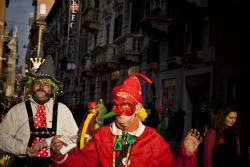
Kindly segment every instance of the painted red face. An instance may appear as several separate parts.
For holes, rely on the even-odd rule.
[[[134,99],[128,96],[124,97],[125,96],[115,96],[115,98],[113,100],[115,104],[112,108],[113,111],[118,115],[125,115],[129,116],[133,115],[134,111],[135,113],[136,105]]]
[[[127,104],[123,104],[119,105],[118,106],[116,105],[112,107],[112,110],[118,115],[124,115],[129,116],[133,115],[133,114],[135,110],[135,105]]]

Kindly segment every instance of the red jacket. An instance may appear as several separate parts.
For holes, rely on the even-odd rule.
[[[129,166],[135,167],[185,167],[195,167],[197,159],[197,150],[194,155],[189,156],[185,155],[185,151],[183,147],[181,153],[177,159],[173,159],[173,155],[171,151],[168,143],[157,133],[155,129],[149,127],[145,127],[145,129],[141,135],[136,138],[136,143],[133,145],[130,158],[130,162]],[[80,151],[77,147],[74,154],[69,154],[65,161],[62,160],[66,158],[63,156],[56,156],[52,152],[52,160],[61,161],[61,164],[55,164],[52,166],[57,167],[61,166],[66,167],[81,167],[79,166],[88,167],[95,167],[99,166],[104,167],[111,167],[113,158],[113,149],[114,137],[110,130],[110,126],[105,126],[98,129],[95,134],[91,141]]]

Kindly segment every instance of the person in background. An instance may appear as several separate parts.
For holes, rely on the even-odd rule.
[[[166,139],[170,144],[171,148],[174,153],[175,156],[177,156],[179,151],[180,151],[180,146],[183,138],[184,122],[185,112],[179,107],[175,106],[168,112],[172,112],[172,116],[169,117],[169,121],[167,130],[166,131]]]
[[[80,148],[83,148],[89,141],[92,137],[96,129],[97,129],[95,125],[96,125],[96,116],[98,112],[98,105],[93,101],[89,102],[88,103],[88,109],[86,113],[83,118],[82,122],[81,122],[79,130],[80,136],[80,142],[79,144]]]
[[[166,140],[166,132],[168,127],[169,117],[168,117],[166,112],[167,112],[165,108],[162,105],[160,108],[159,106],[156,110],[158,114],[159,118],[159,123],[157,129],[157,130],[164,139]]]
[[[105,114],[107,113],[107,109],[105,105],[104,104],[103,99],[99,99],[98,104],[98,113],[96,119],[97,117],[96,121],[96,125],[97,127],[95,128],[98,128],[102,126],[103,126],[104,122],[104,120],[102,119],[98,119],[100,118]]]
[[[4,118],[1,125],[0,140],[0,149],[4,151],[16,155],[11,166],[18,167],[46,167],[51,165],[50,156],[50,144],[53,137],[55,135],[77,136],[78,128],[71,112],[66,105],[56,101],[53,97],[55,97],[55,93],[60,90],[60,82],[55,79],[53,60],[51,56],[47,56],[46,60],[40,67],[37,72],[30,74],[27,80],[27,84],[31,89],[32,96],[26,101],[17,104],[9,110],[7,114]]]
[[[169,145],[160,135],[155,128],[149,127],[142,124],[141,120],[145,119],[146,113],[145,109],[142,109],[142,98],[141,85],[139,77],[143,79],[151,85],[152,81],[144,75],[139,73],[131,74],[123,83],[113,88],[112,92],[114,104],[112,110],[116,114],[114,122],[109,125],[98,128],[91,140],[85,147],[80,150],[75,148],[74,153],[70,153],[63,155],[59,153],[63,145],[58,135],[54,137],[51,144],[51,159],[55,162],[54,167],[64,166],[65,167],[77,167],[82,166],[95,167],[99,166],[104,167],[122,167],[129,166],[136,167],[134,166],[147,167],[172,167],[170,166],[179,167],[195,167],[197,158],[197,147],[201,141],[200,136],[198,131],[194,129],[190,130],[184,140],[181,153],[176,160],[174,158]],[[144,110],[144,114],[140,114]]]
[[[204,144],[203,165],[205,167],[220,167],[225,166],[229,167],[244,166],[241,164],[240,155],[240,141],[239,130],[236,122],[237,122],[238,113],[236,108],[234,108],[227,106],[222,106],[224,107],[219,107],[216,112],[215,119],[211,127],[209,127],[207,132],[205,136]]]
[[[144,121],[144,125],[155,128],[156,130],[158,126],[160,121],[159,118],[158,114],[154,106],[151,102],[148,102],[147,106],[145,107],[148,113],[148,116],[145,122]]]

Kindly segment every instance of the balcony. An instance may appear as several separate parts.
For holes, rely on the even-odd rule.
[[[190,64],[200,64],[208,62],[207,58],[208,60],[208,58],[205,53],[204,51],[200,50],[201,51],[197,51],[189,52],[184,54],[185,60]]]
[[[112,16],[112,9],[106,8],[105,10],[104,8],[103,15],[103,19],[107,20],[111,18]]]
[[[151,34],[162,33],[162,32],[166,34],[168,31],[168,26],[172,23],[173,19],[174,18],[168,18],[167,15],[167,1],[163,0],[147,0],[142,8],[143,12],[142,18],[140,22],[142,28],[144,32]]]
[[[114,54],[114,50],[115,46],[112,44],[106,44],[106,45],[96,48],[96,56],[94,56],[92,65],[91,66],[95,71],[102,72],[111,71],[117,69],[117,60]]]
[[[70,72],[75,70],[76,69],[76,65],[75,60],[74,60],[71,58],[62,57],[59,61],[59,69],[62,71]]]
[[[90,77],[94,76],[94,73],[92,69],[91,68],[91,59],[90,58],[86,58],[84,68],[82,70],[83,76]]]
[[[179,56],[172,56],[174,57],[169,57],[167,60],[168,68],[170,69],[179,68],[183,66],[183,57]]]
[[[91,30],[94,31],[98,31],[100,27],[100,24],[98,20],[98,14],[99,10],[97,8],[89,7],[84,11],[82,18],[81,16],[82,20],[80,21],[82,21],[82,25],[91,31]]]
[[[115,46],[116,44],[115,55],[119,61],[123,63],[129,63],[136,64],[140,63],[141,50],[142,40],[143,37],[142,34],[131,34],[133,35],[124,36],[117,38],[114,42]]]

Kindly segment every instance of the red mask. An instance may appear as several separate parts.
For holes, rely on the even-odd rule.
[[[117,115],[121,115],[132,116],[135,110],[135,105],[129,104],[124,104],[120,105],[116,106],[116,105],[112,107],[112,109]]]
[[[113,100],[116,105],[113,106],[112,109],[117,115],[125,115],[130,116],[134,114],[132,113],[134,113],[136,109],[136,105],[134,99],[129,96],[123,97],[125,96],[115,96],[115,98]]]

